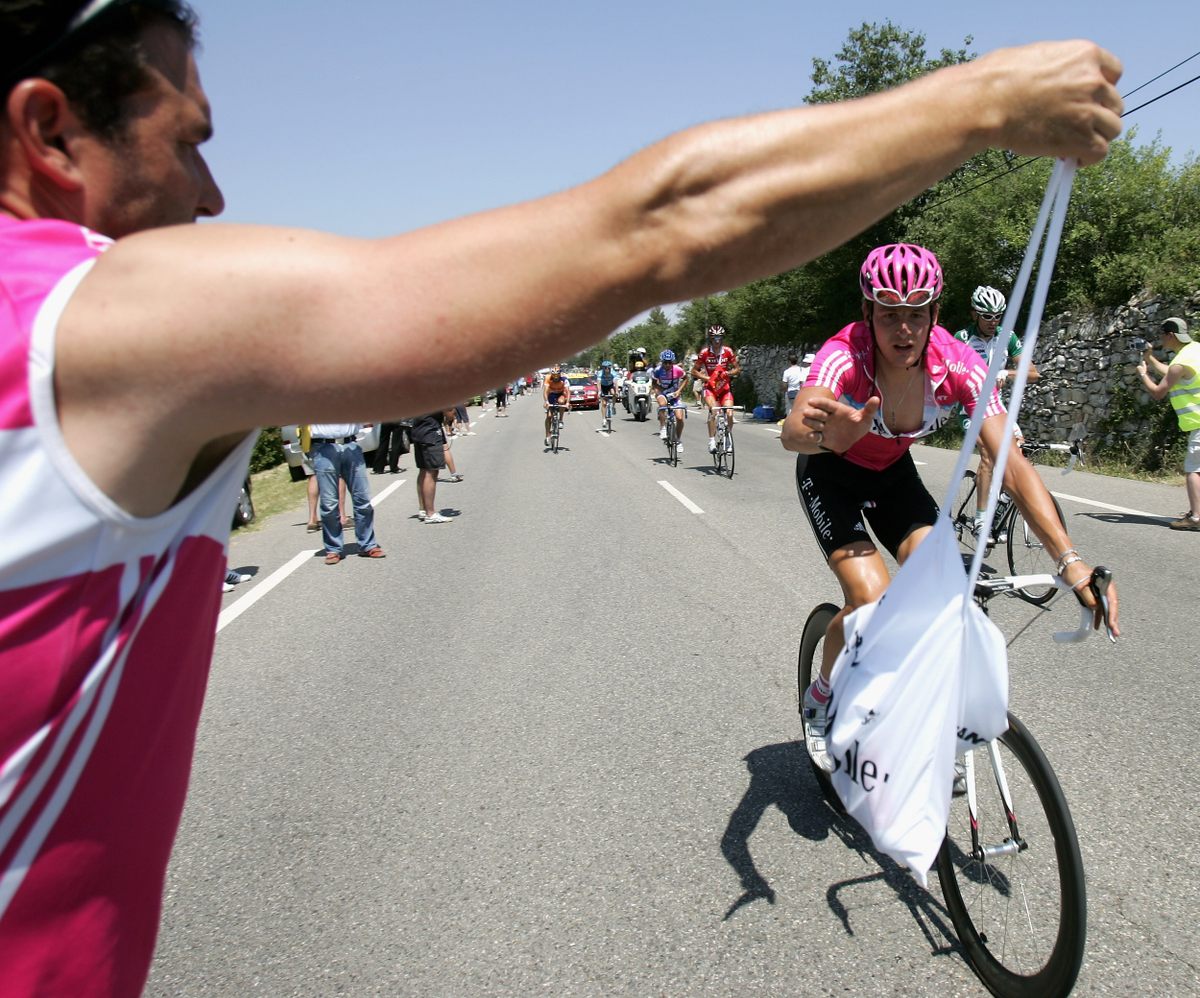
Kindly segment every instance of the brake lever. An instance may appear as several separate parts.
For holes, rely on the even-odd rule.
[[[1108,597],[1108,590],[1112,580],[1112,571],[1105,566],[1096,566],[1088,582],[1088,586],[1101,610],[1104,630],[1111,643],[1116,643],[1116,637],[1111,628]],[[1080,624],[1077,630],[1053,633],[1053,640],[1059,643],[1076,643],[1087,639],[1097,628],[1093,627],[1095,608],[1080,603]],[[1078,598],[1072,587],[1059,577],[1056,581],[1056,587],[1070,592]]]

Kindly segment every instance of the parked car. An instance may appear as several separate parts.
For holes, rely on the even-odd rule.
[[[299,426],[295,424],[288,424],[281,427],[282,447],[292,481],[300,482],[313,472],[305,454],[301,451],[299,441]],[[379,438],[378,424],[372,423],[364,423],[357,436],[358,441],[368,465],[372,464],[374,452],[378,448]]]
[[[256,515],[251,493],[251,481],[247,476],[239,493],[233,516],[232,524],[233,528],[245,526],[254,521]]]
[[[595,378],[588,374],[573,374],[568,375],[567,379],[570,386],[570,409],[599,409],[599,390]]]

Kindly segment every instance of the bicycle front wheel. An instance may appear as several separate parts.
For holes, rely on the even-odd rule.
[[[817,606],[810,614],[803,628],[797,662],[798,712],[802,714],[804,695],[821,665],[823,649],[827,630],[840,608],[830,603],[824,603]],[[834,789],[828,774],[814,763],[804,748],[804,753],[822,794],[840,813],[844,808]],[[801,743],[804,744],[803,723],[801,718]]]
[[[1024,516],[1014,504],[1014,512],[1009,525],[1007,544],[1008,562],[1011,573],[1015,575],[1028,574],[1055,574],[1057,567],[1056,559],[1045,547],[1029,525]],[[1018,595],[1036,605],[1046,605],[1058,591],[1056,586],[1051,585],[1031,586],[1017,591]],[[1066,530],[1065,519],[1057,499],[1051,497],[1059,521]]]
[[[735,457],[733,433],[727,430],[724,436],[723,449],[724,447],[724,471],[731,480],[734,473],[734,463]]]
[[[960,483],[950,511],[952,527],[963,551],[973,554],[975,550],[975,536],[972,529],[976,512],[976,473],[968,469]]]
[[[673,414],[668,414],[668,441],[669,461],[672,466],[678,466],[678,445],[677,428],[675,427]]]
[[[975,792],[952,798],[949,825],[936,864],[944,899],[971,966],[992,993],[1007,998],[1048,998],[1068,994],[1076,981],[1083,957],[1086,933],[1086,898],[1083,867],[1077,837],[1062,790],[1043,752],[1021,722],[1010,714],[1008,732],[969,753],[967,777]],[[973,823],[969,801],[975,798]]]

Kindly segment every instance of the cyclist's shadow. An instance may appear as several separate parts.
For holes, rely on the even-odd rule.
[[[794,832],[818,843],[833,834],[862,857],[869,857],[881,867],[878,872],[830,885],[826,892],[827,902],[849,936],[854,934],[849,911],[840,896],[848,888],[881,880],[899,896],[920,928],[935,955],[962,951],[943,903],[921,887],[902,866],[874,849],[867,834],[858,824],[825,799],[812,774],[803,743],[791,742],[755,748],[745,759],[751,780],[740,802],[732,812],[721,841],[721,851],[739,877],[743,891],[725,913],[723,920],[729,920],[740,908],[762,898],[774,905],[776,893],[755,866],[748,842],[763,814],[772,806],[779,808]]]

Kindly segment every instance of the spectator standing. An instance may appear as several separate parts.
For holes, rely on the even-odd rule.
[[[409,452],[405,436],[405,427],[401,421],[387,421],[379,423],[379,441],[375,453],[372,470],[374,474],[383,474],[385,470],[393,474],[400,473],[399,457]]]
[[[373,526],[374,515],[365,462],[357,437],[362,424],[354,423],[310,424],[314,472],[318,482],[320,517],[326,565],[335,565],[344,559],[343,531],[344,523],[339,513],[338,480],[344,481],[353,506],[355,533],[361,557],[377,559],[385,557],[385,553],[376,541]]]
[[[507,384],[501,384],[496,391],[497,417],[503,416],[507,416],[507,410],[508,388]]]
[[[785,417],[791,413],[795,398],[803,384],[806,376],[806,370],[800,366],[798,355],[792,354],[788,356],[789,365],[783,372],[781,382],[785,398]]]
[[[445,420],[452,417],[453,410],[439,411],[413,418],[410,434],[412,441],[414,461],[418,471],[416,486],[419,504],[418,518],[428,524],[439,524],[449,522],[449,518],[441,515],[436,508],[436,487],[439,471],[446,467],[446,458],[448,451],[448,442],[444,427]]]
[[[1200,531],[1200,347],[1190,335],[1187,324],[1182,318],[1170,317],[1160,325],[1163,350],[1176,353],[1168,366],[1153,356],[1151,343],[1146,344],[1137,371],[1148,393],[1157,401],[1169,397],[1182,431],[1187,434],[1187,450],[1184,463],[1186,493],[1189,505],[1187,511],[1169,524],[1171,530]],[[1148,374],[1148,366],[1153,368],[1161,379],[1156,383]]]

